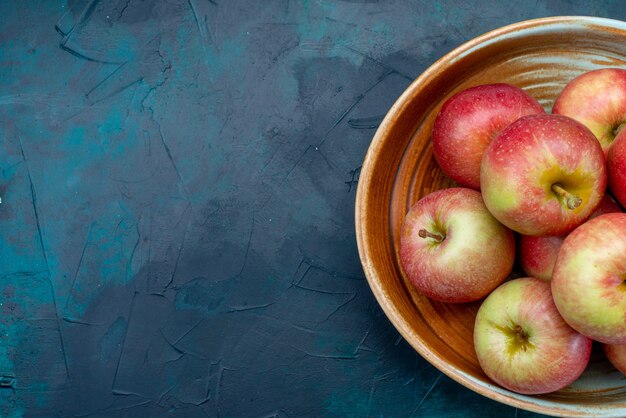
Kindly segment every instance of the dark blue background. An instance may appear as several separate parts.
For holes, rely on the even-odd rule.
[[[168,0],[22,1],[0,1],[0,376],[0,416],[153,417],[450,416],[532,416],[471,392],[445,376],[416,354],[388,322],[374,299],[363,276],[356,248],[353,217],[355,190],[363,157],[382,116],[411,81],[447,51],[488,30],[529,18],[557,15],[590,15],[624,19],[623,2],[553,1],[440,1]]]

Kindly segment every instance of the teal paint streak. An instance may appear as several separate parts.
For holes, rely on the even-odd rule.
[[[298,49],[298,59],[325,58],[341,58],[348,61],[356,67],[361,66],[365,57],[355,53],[350,49],[357,45],[364,50],[363,41],[368,45],[367,49],[380,47],[376,44],[382,37],[371,36],[377,30],[385,33],[389,29],[382,23],[375,25],[375,29],[362,27],[362,25],[347,25],[355,16],[345,16],[346,13],[357,13],[361,6],[357,4],[344,4],[339,7],[338,3],[326,1],[318,2],[306,2],[297,12],[294,17],[296,23],[295,30],[300,39],[300,45]],[[294,92],[288,81],[286,86]]]
[[[366,416],[370,417],[369,410],[381,410],[376,407],[377,406],[371,405],[370,394],[366,391],[355,388],[351,388],[343,391],[333,390],[324,403],[324,409],[333,416],[344,417],[362,417]]]
[[[51,129],[46,119],[37,119],[23,129],[26,153],[34,147],[49,149],[51,159],[42,165],[29,167],[32,173],[33,182],[37,187],[38,206],[45,207],[47,212],[41,214],[41,225],[48,263],[59,301],[60,314],[66,313],[72,317],[81,317],[107,284],[122,285],[131,281],[138,268],[132,268],[130,260],[137,240],[137,220],[140,215],[134,207],[125,207],[116,179],[118,170],[132,170],[138,159],[143,158],[147,150],[144,138],[138,139],[136,133],[140,129],[126,129],[126,125],[139,126],[140,110],[131,106],[127,109],[117,106],[105,107],[99,105],[94,124],[78,126],[74,123]],[[72,265],[69,270],[61,262],[64,242],[49,237],[77,236],[86,238],[90,219],[96,221],[90,213],[93,207],[98,209],[98,218],[92,229],[85,251],[85,263],[76,271],[76,265]],[[18,266],[27,271],[45,269],[45,261],[33,262],[32,258],[43,251],[32,251],[28,254],[22,255],[7,250],[2,253],[16,265],[10,271],[17,271]],[[88,221],[84,224],[78,224],[66,215],[71,212]],[[124,93],[129,103],[134,96],[134,89],[129,89]],[[19,234],[23,237],[32,229],[26,229]],[[47,136],[40,132],[52,132],[56,134]],[[27,222],[18,220],[13,224],[18,225]],[[32,241],[38,237],[34,228]],[[137,176],[145,177],[144,173],[136,173]],[[73,282],[76,288],[69,290]],[[122,166],[119,161],[127,161]]]
[[[298,20],[299,21],[304,23],[297,26],[298,29],[302,38],[307,41],[319,42],[328,36],[329,23],[328,19],[325,19],[326,16],[333,16],[336,6],[334,3],[322,2],[317,2],[313,3],[307,0],[303,4],[303,6],[299,9]],[[311,7],[320,8],[316,10]]]
[[[292,101],[297,97],[299,85],[297,80],[292,71],[286,66],[281,66],[278,71],[278,77],[280,89],[279,93],[281,93],[283,99],[287,102]]]
[[[176,31],[176,39],[179,45],[187,45],[187,48],[182,48],[177,51],[178,59],[183,66],[179,65],[174,66],[174,70],[176,78],[184,78],[186,73],[184,66],[201,63],[207,67],[206,72],[209,78],[214,80],[228,72],[231,77],[233,74],[242,75],[245,69],[240,64],[245,53],[245,39],[247,34],[243,31],[233,38],[228,38],[224,39],[217,45],[210,43],[198,36],[198,30],[192,15],[188,15],[184,20],[184,24]],[[202,54],[197,53],[202,50]]]
[[[131,223],[126,219],[122,219],[117,225],[113,222],[94,224],[91,229],[87,238],[88,242],[84,257],[89,261],[84,263],[79,270],[66,306],[66,314],[79,318],[83,316],[92,304],[100,296],[100,291],[110,286],[123,285],[129,282],[133,279],[135,272],[130,266],[133,250],[138,239],[135,223]]]
[[[99,344],[99,352],[98,359],[104,363],[115,361],[116,355],[120,355],[119,351],[128,327],[128,322],[123,317],[119,317],[112,323],[107,331],[102,337]]]
[[[27,272],[39,272],[47,269],[40,243],[39,234],[33,223],[35,215],[33,209],[29,179],[23,163],[3,170],[0,178],[4,186],[8,184],[9,188],[5,190],[6,194],[2,196],[4,208],[2,208],[3,212],[11,212],[10,222],[4,222],[0,229],[0,271],[6,274],[22,271]]]

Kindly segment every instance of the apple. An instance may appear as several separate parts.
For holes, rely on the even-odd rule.
[[[443,171],[460,185],[476,189],[480,189],[480,165],[482,156],[490,141],[503,129],[521,116],[540,113],[545,113],[543,107],[533,98],[521,89],[509,84],[499,83],[480,85],[464,90],[452,96],[444,103],[435,120],[432,132],[432,140],[434,157]]]
[[[591,354],[592,341],[574,330],[562,319],[553,301],[549,282],[536,278],[526,278],[513,279],[501,285],[490,294],[480,306],[475,320],[474,335],[474,344],[479,364],[489,378],[507,389],[523,394],[541,394],[556,391],[569,385],[577,379],[585,369]]]
[[[550,280],[556,259],[564,238],[563,236],[549,236],[541,237],[521,235],[518,243],[519,251],[520,266],[525,273],[530,276],[546,280]]]
[[[626,131],[622,131],[616,138],[608,153],[607,164],[608,186],[620,203],[624,206],[626,206]]]
[[[626,344],[626,213],[607,213],[599,216],[584,223],[569,234],[565,239],[559,251],[551,281],[553,297],[558,310],[567,323],[579,332],[597,341],[608,344]]]
[[[606,187],[606,172],[604,155],[598,142],[590,131],[580,123],[565,116],[545,114],[525,116],[506,127],[489,145],[483,156],[481,167],[481,191],[487,208],[499,221],[509,228],[522,234],[537,236],[565,234],[586,220],[600,203]]]
[[[551,279],[552,273],[557,256],[565,236],[547,236],[541,237],[521,235],[518,243],[520,266],[527,275],[547,280]],[[621,212],[621,208],[610,196],[605,194],[599,205],[590,217],[590,219],[605,213]]]
[[[603,348],[608,359],[611,364],[618,370],[624,374],[626,374],[626,345],[617,345],[603,344]]]
[[[552,112],[574,118],[589,128],[599,141],[606,156],[613,141],[626,122],[626,70],[618,68],[605,68],[587,72],[571,80],[564,88],[555,101]]]
[[[437,191],[427,195],[414,204],[407,214],[401,230],[399,252],[400,262],[406,276],[413,285],[427,296],[433,299],[445,302],[458,303],[477,300],[485,296],[502,282],[511,272],[515,256],[515,242],[512,232],[499,223],[489,212],[483,202],[480,192],[467,188],[454,187]]]

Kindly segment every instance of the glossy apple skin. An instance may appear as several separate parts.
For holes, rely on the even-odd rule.
[[[568,235],[561,246],[554,269],[551,282],[554,301],[562,316],[568,324],[581,333],[600,342],[610,344],[626,344],[626,286],[623,282],[626,278],[626,213],[607,213],[586,222]]]
[[[562,244],[564,237],[560,236],[535,237],[533,236],[521,235],[519,241],[519,251],[520,265],[522,269],[527,275],[545,280],[550,280],[559,250]]]
[[[501,130],[520,117],[532,114],[545,113],[543,107],[533,98],[521,89],[508,84],[499,83],[480,85],[464,90],[451,97],[444,103],[435,120],[432,133],[433,152],[436,160],[443,171],[460,185],[476,189],[480,189],[480,165],[483,153],[491,141]]]
[[[613,345],[603,344],[603,348],[608,359],[613,366],[622,373],[626,375],[626,345]]]
[[[434,192],[424,197],[412,206],[404,221],[401,233],[399,255],[401,264],[406,276],[415,287],[430,298],[445,302],[458,303],[473,301],[482,298],[501,283],[511,272],[515,255],[515,242],[512,232],[499,223],[487,210],[482,200],[480,192],[467,188],[449,188]],[[440,242],[432,238],[421,238],[418,232],[423,229],[446,237]]]
[[[599,141],[606,156],[612,144],[619,126],[626,122],[626,70],[617,68],[606,68],[587,72],[575,78],[567,84],[555,101],[552,112],[574,118],[589,128]]]
[[[520,264],[525,273],[530,276],[540,278],[546,280],[550,280],[559,250],[565,237],[563,236],[554,236],[538,237],[521,235],[518,244]],[[589,218],[591,219],[605,213],[621,212],[621,208],[610,196],[605,194],[599,205]]]
[[[607,164],[608,186],[620,203],[624,206],[626,206],[626,129],[618,135],[610,149],[607,158]]]
[[[503,130],[490,144],[484,154],[481,166],[481,191],[486,205],[492,214],[507,227],[524,235],[541,236],[554,236],[566,234],[587,219],[600,203],[606,187],[606,172],[604,155],[598,142],[588,129],[572,119],[563,116],[546,114],[521,117]],[[580,206],[568,209],[564,199],[559,197],[551,188],[558,184],[581,199]]]
[[[562,389],[576,380],[585,369],[591,353],[592,341],[574,330],[562,319],[552,299],[549,282],[536,278],[519,278],[504,283],[491,293],[482,304],[476,316],[474,332],[474,344],[478,360],[483,370],[493,381],[510,390],[524,394],[542,394]],[[527,343],[523,344],[518,342],[515,329],[517,325],[527,335]]]

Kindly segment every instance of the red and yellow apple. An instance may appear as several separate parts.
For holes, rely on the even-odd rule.
[[[435,120],[432,132],[432,140],[434,157],[443,171],[460,185],[476,189],[480,189],[480,165],[482,156],[489,143],[501,130],[520,117],[531,114],[544,113],[543,107],[533,98],[521,89],[508,84],[500,83],[475,86],[455,94],[444,103]]]
[[[590,131],[579,122],[564,116],[544,114],[522,117],[505,128],[489,145],[483,156],[481,167],[481,189],[484,201],[490,212],[503,224],[513,230],[526,235],[540,236],[565,234],[586,220],[600,203],[606,187],[606,172],[604,155],[598,142]]]
[[[576,380],[584,370],[590,358],[592,341],[574,330],[562,319],[553,301],[549,282],[536,278],[519,278],[507,282],[501,285],[490,294],[481,305],[476,316],[474,332],[474,346],[480,366],[493,381],[510,390],[524,394],[542,394],[562,389]]]
[[[569,234],[565,239],[559,251],[551,281],[553,297],[558,310],[567,323],[579,332],[597,341],[608,344],[626,344],[626,213],[607,213],[599,216],[584,223]]]
[[[555,101],[552,112],[574,118],[589,128],[599,141],[606,156],[615,138],[626,122],[626,70],[618,68],[604,68],[587,72],[576,77],[567,84]]]
[[[458,303],[477,300],[485,296],[502,282],[511,272],[515,256],[515,244],[512,232],[499,223],[489,212],[483,202],[480,192],[467,188],[449,188],[434,192],[424,197],[412,206],[407,215],[402,227],[399,252],[400,261],[406,276],[415,287],[429,297],[440,301]]]

